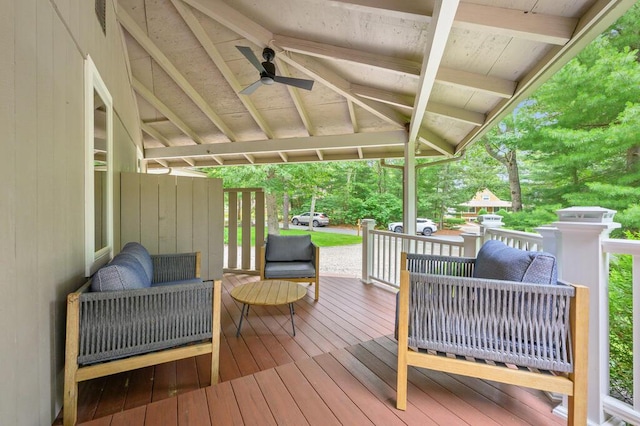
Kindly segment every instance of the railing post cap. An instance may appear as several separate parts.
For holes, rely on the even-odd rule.
[[[608,209],[597,206],[576,207],[578,206],[557,210],[556,212],[559,222],[599,223],[609,223],[613,222],[613,217],[617,214],[615,210]]]
[[[368,219],[364,218],[366,219],[362,219],[361,223],[364,225],[367,224],[371,224],[375,225],[376,223],[377,222],[373,219]]]

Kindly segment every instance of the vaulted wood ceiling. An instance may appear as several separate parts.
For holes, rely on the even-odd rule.
[[[636,2],[632,0],[473,0],[337,0],[118,0],[118,15],[128,52],[132,83],[136,94],[144,140],[144,155],[149,167],[190,167],[389,158],[402,157],[407,140],[415,141],[417,157],[449,158],[462,152]],[[248,96],[237,93],[260,78],[257,70],[235,46],[249,46],[261,62],[263,47],[274,49],[277,75],[315,80],[311,92],[282,84],[264,85]]]

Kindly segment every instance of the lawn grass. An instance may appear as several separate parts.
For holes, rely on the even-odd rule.
[[[302,230],[284,230],[280,229],[280,235],[306,235],[310,234],[312,242],[319,247],[327,247],[347,245],[358,244],[362,243],[362,236],[337,233]],[[255,228],[251,227],[251,246],[255,246]],[[224,243],[228,245],[228,228],[225,227],[224,238]],[[239,229],[238,236],[238,245],[242,246],[242,235]]]

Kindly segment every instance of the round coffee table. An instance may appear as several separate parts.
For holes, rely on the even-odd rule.
[[[303,285],[292,282],[280,280],[264,280],[240,285],[232,289],[230,294],[233,299],[243,304],[241,315],[237,330],[236,336],[239,337],[244,316],[249,314],[249,305],[273,306],[285,304],[289,304],[293,334],[295,337],[295,329],[293,316],[294,312],[293,303],[303,298],[307,293],[307,288]]]

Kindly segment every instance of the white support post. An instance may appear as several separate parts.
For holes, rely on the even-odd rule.
[[[555,255],[560,265],[562,262],[558,252],[558,231],[556,227],[548,226],[543,226],[541,227],[535,228],[535,231],[539,233],[542,237],[543,242],[542,246],[542,250],[550,254]]]
[[[603,398],[608,393],[609,379],[608,294],[608,254],[603,252],[602,241],[607,238],[613,229],[620,227],[620,224],[612,222],[614,211],[597,207],[574,207],[557,211],[559,221],[553,224],[557,229],[559,239],[557,243],[559,262],[559,278],[572,283],[584,285],[590,288],[588,362],[588,416],[589,424],[600,425],[604,423]]]
[[[404,159],[405,161],[403,173],[403,227],[404,233],[412,236],[416,236],[416,221],[417,213],[416,190],[416,178],[415,155],[416,139],[408,140],[405,146]],[[403,247],[403,250],[408,250],[408,247]]]
[[[373,231],[376,223],[374,219],[364,219],[361,221],[362,231],[362,283],[371,284],[371,275],[373,264],[373,252],[374,236],[369,232]]]
[[[461,256],[472,258],[475,258],[480,248],[482,241],[482,235],[477,233],[463,233],[461,235],[463,239],[463,252]]]

